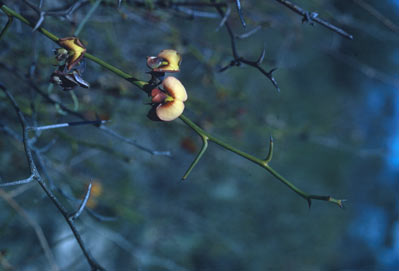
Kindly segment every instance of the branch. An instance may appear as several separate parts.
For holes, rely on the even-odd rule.
[[[35,131],[47,130],[52,129],[63,128],[72,126],[87,125],[96,125],[98,126],[103,124],[107,122],[106,120],[98,120],[96,121],[86,121],[70,122],[57,124],[42,126],[35,127],[31,127],[28,129]]]
[[[24,180],[33,179],[31,180],[36,180],[48,197],[56,207],[63,216],[70,228],[73,233],[75,238],[78,243],[92,270],[106,270],[98,264],[87,249],[73,221],[69,216],[65,208],[47,186],[38,171],[35,162],[34,163],[31,147],[29,141],[28,134],[29,128],[26,120],[24,116],[11,93],[0,83],[0,87],[4,92],[11,103],[18,116],[19,121],[22,127],[22,137],[25,153],[28,163],[31,175],[30,177]]]
[[[16,70],[7,68],[4,64],[0,63],[0,67],[4,68],[6,70],[25,82],[44,98],[48,102],[53,104],[57,106],[61,109],[69,114],[77,117],[87,122],[90,122],[84,115],[69,108],[62,103],[56,100],[51,97],[45,92],[40,89],[33,81],[30,81],[20,75]],[[171,151],[166,151],[154,150],[148,147],[142,145],[136,142],[136,140],[125,137],[121,135],[117,132],[110,128],[102,125],[97,125],[97,123],[93,123],[94,126],[98,128],[104,133],[108,135],[124,142],[148,153],[152,155],[159,156],[172,156]],[[117,70],[115,73],[119,76],[124,75],[127,77],[122,77],[131,82],[135,82],[136,79],[125,73],[113,67]],[[144,85],[148,83],[142,81],[138,81],[138,85]],[[101,63],[104,62],[93,56],[97,60]],[[0,122],[0,128],[3,128]]]
[[[202,137],[204,145],[209,141],[213,142],[221,147],[234,153],[258,165],[267,171],[277,179],[307,201],[309,206],[311,206],[311,200],[318,200],[330,202],[335,204],[342,208],[343,206],[343,200],[336,199],[330,196],[324,196],[308,194],[298,188],[272,168],[269,164],[268,158],[263,160],[255,157],[234,147],[227,143],[209,134],[185,116],[181,115],[179,118],[199,135]],[[147,82],[139,80],[102,60],[90,54],[86,53],[86,58],[90,59],[98,64],[130,82],[135,85],[147,94],[149,86]],[[7,7],[3,6],[1,9],[9,14],[17,14],[19,19],[20,18],[29,25],[31,25],[27,20]],[[199,154],[194,162],[195,164],[189,167],[194,167],[208,147],[203,146]],[[42,33],[46,36],[51,39],[56,36],[44,29],[40,28]],[[227,22],[226,25],[231,36],[233,36],[230,27],[227,27]],[[234,42],[231,43],[234,47]],[[187,178],[187,171],[185,175]],[[222,14],[223,11],[219,10]]]
[[[311,195],[303,191],[286,179],[271,167],[268,163],[271,161],[273,149],[273,141],[271,138],[270,143],[269,152],[267,156],[264,160],[257,158],[247,153],[242,151],[219,139],[211,135],[198,126],[185,116],[181,114],[180,119],[197,133],[201,138],[205,138],[203,147],[191,166],[190,166],[189,170],[190,172],[200,158],[197,158],[202,156],[206,149],[205,145],[207,141],[211,141],[227,150],[232,152],[258,165],[269,172],[273,176],[292,190],[307,201],[310,208],[312,200],[319,200],[326,201],[337,204],[341,209],[343,206],[343,200],[339,200],[329,196]],[[183,179],[187,178],[189,172],[184,175]]]
[[[258,70],[269,79],[278,92],[280,92],[280,89],[272,73],[278,68],[274,68],[269,71],[264,70],[260,65],[264,58],[265,54],[265,47],[257,61],[251,61],[239,56],[236,46],[236,41],[237,35],[234,34],[230,25],[226,18],[226,14],[220,6],[215,6],[215,7],[222,18],[222,21],[227,31],[230,38],[233,57],[234,59],[226,66],[219,69],[219,72],[222,72],[234,66],[239,66],[243,63],[250,66],[254,67]],[[250,31],[247,35],[244,35],[244,38],[256,32],[259,28],[258,26],[254,32],[254,30]],[[237,37],[240,38],[240,36]]]
[[[397,25],[393,22],[387,17],[376,9],[371,5],[367,3],[362,0],[353,0],[355,3],[365,10],[370,14],[376,18],[389,29],[393,32],[398,33],[399,33],[399,26]]]
[[[315,22],[339,34],[342,36],[351,40],[353,39],[353,36],[340,28],[318,17],[318,14],[315,12],[309,13],[311,12],[307,11],[300,7],[287,0],[275,0],[278,2],[282,4],[303,17],[302,21],[304,22],[308,22],[310,23]]]

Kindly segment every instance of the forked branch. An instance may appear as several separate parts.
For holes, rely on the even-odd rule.
[[[330,196],[313,195],[304,192],[282,176],[269,165],[272,157],[273,147],[273,142],[271,139],[270,144],[269,153],[265,159],[260,159],[254,156],[240,150],[220,139],[212,135],[205,131],[189,119],[189,118],[181,114],[180,118],[183,122],[197,133],[203,139],[203,145],[199,153],[183,177],[184,180],[196,165],[207,149],[209,140],[225,149],[230,151],[258,165],[267,171],[277,179],[303,198],[307,201],[310,207],[312,200],[318,200],[330,202],[335,204],[342,208],[343,206],[343,200],[337,199]],[[95,62],[104,68],[127,80],[145,92],[147,92],[149,84],[136,78],[104,61],[93,55],[86,53],[85,57]],[[31,23],[19,14],[4,5],[0,8],[9,16],[13,16],[32,27]],[[39,28],[38,30],[50,39],[56,42],[58,41],[58,37],[43,28]]]

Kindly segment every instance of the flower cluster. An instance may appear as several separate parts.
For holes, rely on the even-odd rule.
[[[157,87],[152,89],[149,94],[151,97],[151,103],[153,106],[149,114],[150,118],[163,121],[171,121],[179,117],[183,112],[185,107],[184,103],[187,99],[187,93],[182,83],[176,78],[172,76],[167,76],[161,83],[162,88]],[[181,55],[174,50],[168,49],[162,51],[156,56],[147,57],[147,65],[152,71],[151,73],[159,78],[162,78],[166,72],[174,73],[180,71]],[[156,118],[153,117],[155,113]]]

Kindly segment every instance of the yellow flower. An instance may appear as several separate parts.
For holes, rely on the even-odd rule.
[[[178,72],[180,71],[179,67],[182,59],[181,55],[176,51],[171,49],[165,49],[167,50],[162,50],[158,55],[157,57],[153,56],[147,57],[147,66],[156,72]]]
[[[83,57],[86,51],[85,47],[79,39],[75,37],[65,37],[67,38],[63,38],[59,39],[58,43],[64,48],[68,50],[70,56],[68,57],[67,62],[67,66],[68,70],[71,70]]]

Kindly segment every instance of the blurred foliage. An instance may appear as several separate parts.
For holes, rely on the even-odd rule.
[[[79,220],[79,228],[89,249],[97,260],[109,270],[389,270],[399,268],[398,176],[399,114],[398,73],[398,33],[359,4],[367,2],[395,26],[399,25],[397,1],[294,1],[299,5],[353,34],[354,40],[348,40],[318,25],[302,24],[301,17],[275,1],[241,0],[247,30],[242,27],[233,1],[227,1],[232,11],[228,19],[237,35],[261,25],[261,29],[249,38],[237,41],[238,53],[246,58],[256,60],[265,44],[266,56],[262,65],[265,69],[278,68],[274,75],[280,87],[281,93],[256,69],[243,65],[219,73],[218,69],[232,61],[231,44],[225,28],[216,31],[221,19],[213,7],[184,6],[174,9],[161,4],[179,1],[123,1],[118,9],[117,1],[103,0],[85,24],[79,37],[91,53],[143,80],[148,80],[145,57],[173,47],[183,55],[181,72],[177,75],[186,87],[189,96],[185,113],[203,128],[243,150],[260,157],[267,155],[269,135],[275,138],[273,166],[296,185],[312,194],[331,194],[348,200],[345,211],[323,202],[314,202],[311,211],[303,200],[257,166],[212,144],[186,182],[179,181],[201,146],[201,140],[179,120],[168,123],[152,122],[146,118],[149,99],[129,83],[88,60],[84,77],[92,87],[73,90],[79,101],[78,111],[91,120],[99,117],[112,120],[106,125],[122,135],[154,150],[171,151],[172,157],[155,156],[110,136],[93,126],[81,126],[41,132],[35,146],[42,149],[54,141],[43,155],[46,171],[56,187],[77,198],[83,198],[88,183],[92,181],[97,188],[88,206],[99,214],[117,218],[112,221],[98,221],[86,211]],[[58,46],[16,20],[0,42],[0,80],[15,96],[24,114],[39,125],[45,125],[78,120],[75,116],[64,113],[36,92],[33,85],[68,107],[73,108],[71,95],[57,87],[51,88],[48,80],[56,65],[52,50]],[[4,189],[42,228],[61,270],[87,270],[88,266],[67,225],[37,185],[32,184]],[[30,225],[4,200],[0,200],[0,270],[47,270],[49,265]],[[5,131],[6,126],[20,136],[20,126],[15,113],[5,96],[0,92],[0,176],[2,181],[26,178],[29,174],[22,143]],[[96,0],[88,2],[69,17],[46,16],[42,26],[61,37],[71,37]],[[3,1],[7,5],[35,21],[38,15],[22,1]],[[44,1],[45,10],[60,8],[75,1]],[[193,16],[189,10],[207,12],[208,16]],[[58,193],[63,202],[73,210],[78,204],[71,204]],[[4,26],[8,17],[1,13],[0,22]]]

